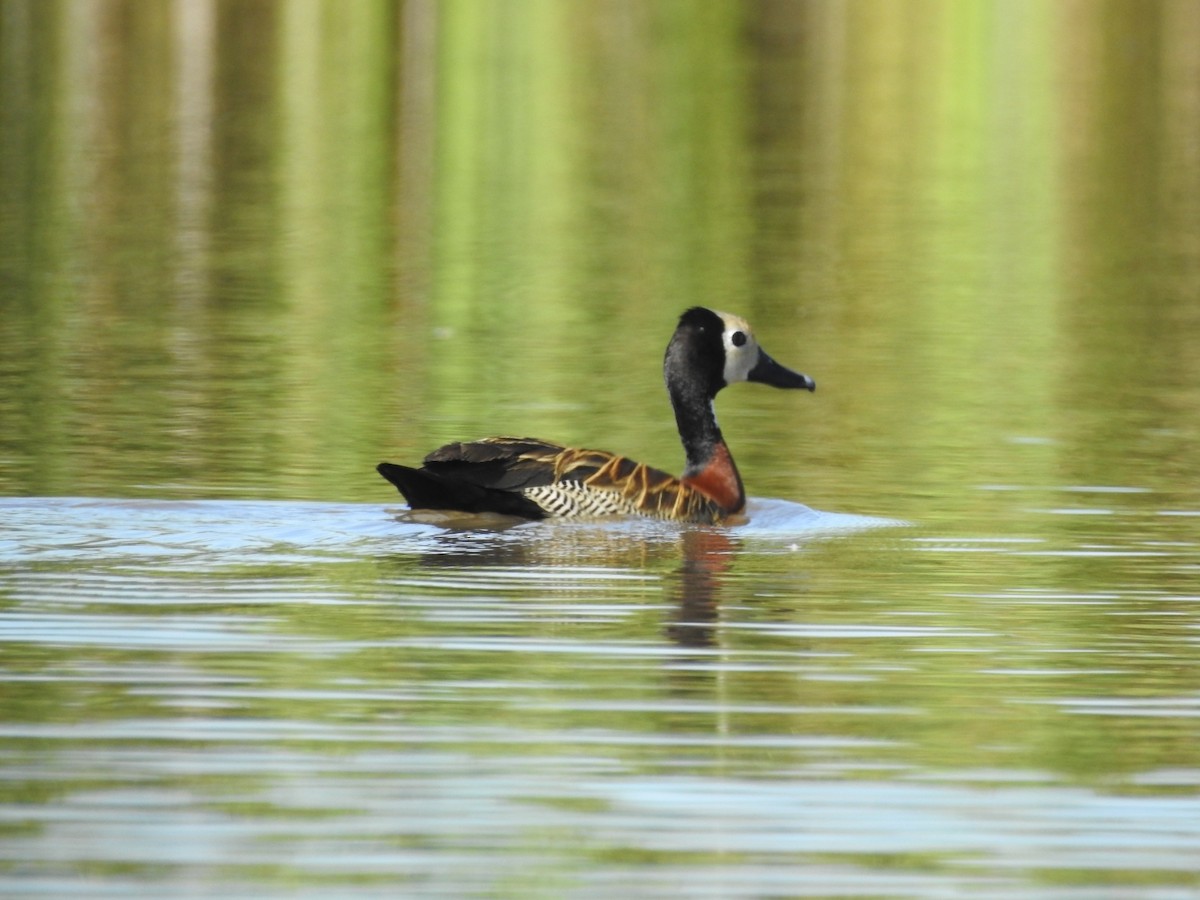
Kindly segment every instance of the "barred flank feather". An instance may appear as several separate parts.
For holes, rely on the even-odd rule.
[[[636,514],[641,511],[616,491],[589,488],[583,481],[563,481],[559,483],[528,489],[522,492],[525,497],[538,505],[548,516],[561,517],[577,517]]]

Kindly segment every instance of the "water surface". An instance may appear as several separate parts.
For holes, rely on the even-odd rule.
[[[357,2],[0,3],[0,867],[0,892],[19,897],[780,897],[1183,898],[1200,892],[1200,239],[1200,23],[1190,2],[1028,3]],[[682,462],[659,368],[676,316],[693,303],[744,314],[771,355],[818,380],[814,396],[741,384],[720,395],[717,413],[752,495],[749,523],[721,530],[648,521],[528,523],[409,513],[374,464],[413,461],[446,441],[510,432],[622,452],[669,470]]]

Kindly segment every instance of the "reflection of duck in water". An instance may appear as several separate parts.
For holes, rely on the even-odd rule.
[[[687,647],[707,647],[715,645],[724,577],[728,571],[736,546],[729,538],[730,532],[712,529],[688,529],[682,536],[683,557],[672,591],[674,616],[666,628],[668,636],[679,645]]]
[[[684,312],[665,353],[664,374],[688,464],[681,478],[608,452],[565,447],[532,438],[492,437],[472,442],[447,444],[428,455],[419,469],[382,462],[377,470],[400,490],[412,509],[450,509],[471,512],[496,512],[528,518],[636,514],[680,521],[718,523],[740,513],[746,504],[743,483],[716,421],[713,400],[724,386],[740,381],[754,381],[782,388],[815,389],[813,379],[779,365],[759,347],[748,324],[737,316],[696,307]]]

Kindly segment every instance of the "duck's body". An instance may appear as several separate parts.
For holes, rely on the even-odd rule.
[[[717,522],[726,516],[725,509],[744,505],[744,498],[730,497],[724,504],[666,472],[605,451],[563,447],[533,438],[491,437],[474,442],[449,444],[427,455],[420,470],[382,462],[377,471],[399,488],[412,508],[451,509],[473,512],[497,512],[529,518],[625,515],[644,515],[682,521]]]
[[[382,462],[378,472],[398,488],[413,509],[445,509],[469,512],[495,512],[534,519],[563,516],[642,515],[687,522],[720,523],[741,513],[746,502],[743,483],[716,421],[712,403],[719,389],[737,381],[756,381],[784,388],[815,389],[812,379],[782,367],[759,348],[747,323],[738,317],[697,307],[683,313],[667,350],[663,370],[688,464],[681,478],[605,451],[569,448],[532,438],[490,437],[475,442],[447,444],[427,456],[419,469]]]

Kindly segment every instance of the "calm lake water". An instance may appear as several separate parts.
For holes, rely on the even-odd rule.
[[[17,897],[777,897],[1182,898],[1200,895],[1200,18],[1194,2],[957,2],[272,2],[0,2],[0,894]],[[773,356],[817,379],[815,395],[738,385],[720,396],[719,417],[752,495],[749,524],[722,530],[643,521],[517,523],[410,514],[373,465],[414,460],[447,440],[513,433],[606,448],[676,471],[683,461],[661,378],[662,353],[680,311],[697,303],[746,315]]]

